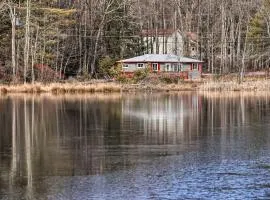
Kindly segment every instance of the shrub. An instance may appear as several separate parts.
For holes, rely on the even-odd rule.
[[[121,75],[121,72],[122,68],[121,64],[118,64],[109,69],[109,76],[115,78],[116,78]]]
[[[175,76],[164,76],[160,77],[161,82],[168,84],[174,84],[172,83],[177,84],[181,79],[179,77]]]
[[[115,59],[113,59],[108,56],[105,57],[99,60],[99,76],[106,78],[116,78],[120,75],[121,69],[121,65],[117,64],[116,66],[115,63]]]
[[[65,78],[64,77],[63,73],[60,78],[60,76],[58,72],[57,74],[52,68],[45,64],[35,64],[33,68],[33,73],[31,68],[28,69],[26,73],[26,82],[31,82],[33,77],[34,81],[36,81],[45,83],[52,82],[58,80],[61,78]]]
[[[0,82],[3,83],[11,83],[13,79],[12,70],[11,66],[9,64],[11,63],[9,63],[5,66],[1,66],[1,63],[0,66]]]
[[[145,69],[138,70],[134,72],[133,82],[134,81],[136,83],[146,78],[146,76],[147,78],[150,72],[150,69],[149,68],[145,68]]]
[[[128,77],[126,75],[122,74],[118,76],[117,76],[116,80],[121,83],[128,83],[129,81]]]
[[[222,77],[222,75],[218,74],[214,74],[213,77],[214,82],[215,81],[219,81]]]

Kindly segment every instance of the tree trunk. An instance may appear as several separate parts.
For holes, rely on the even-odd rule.
[[[30,10],[31,0],[27,0],[26,7],[26,15],[25,32],[25,38],[24,55],[24,83],[26,83],[27,73],[27,72],[29,65],[29,59],[30,43]]]

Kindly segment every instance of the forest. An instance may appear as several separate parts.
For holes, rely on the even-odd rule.
[[[19,82],[50,81],[68,76],[87,78],[108,78],[109,70],[115,61],[120,59],[144,54],[146,48],[141,33],[146,30],[179,30],[182,34],[193,33],[196,37],[196,48],[199,53],[197,58],[205,61],[203,72],[217,74],[240,73],[248,71],[268,70],[270,62],[269,56],[270,50],[270,0],[129,0],[22,0],[1,0],[0,5],[0,80],[6,82]],[[187,47],[190,41],[186,40]]]

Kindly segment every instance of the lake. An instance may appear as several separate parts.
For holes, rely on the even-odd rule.
[[[212,93],[184,92],[182,93],[157,93],[74,95],[55,96],[51,95],[12,95],[0,97],[0,199],[90,199],[121,200],[134,199],[138,200],[151,199],[270,199],[270,94],[264,93],[248,93],[232,92]]]

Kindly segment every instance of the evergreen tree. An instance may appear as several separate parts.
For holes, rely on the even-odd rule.
[[[250,45],[251,43],[252,49],[252,55],[255,60],[256,61],[260,62],[261,67],[266,64],[269,63],[270,43],[270,0],[264,0],[260,10],[257,13],[250,23],[250,29],[248,35]]]

